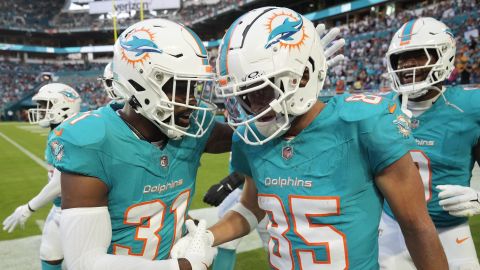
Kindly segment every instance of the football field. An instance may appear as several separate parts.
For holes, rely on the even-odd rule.
[[[18,206],[27,202],[40,191],[46,183],[46,170],[43,163],[47,134],[47,130],[24,123],[0,123],[0,199],[1,203],[0,214],[0,221],[4,220]],[[50,208],[47,206],[32,215],[28,221],[24,230],[18,229],[10,234],[0,230],[0,269],[4,270],[11,269],[40,269],[38,258],[38,251],[40,240],[41,228]],[[197,217],[202,216],[210,220],[216,216],[216,209],[203,209],[210,207],[202,202],[203,195],[209,187],[227,174],[228,154],[216,155],[205,154],[202,158],[197,180],[196,193],[191,207],[198,211],[193,211],[192,216]],[[258,237],[253,233],[248,239],[243,241],[235,270],[259,270],[268,269],[268,264],[265,252],[259,246]],[[473,236],[478,252],[480,248],[480,215],[470,220]],[[480,189],[480,174],[475,173],[473,186]]]

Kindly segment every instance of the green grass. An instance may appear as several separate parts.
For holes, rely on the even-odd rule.
[[[14,211],[16,207],[27,202],[38,193],[47,182],[47,174],[46,170],[33,161],[14,146],[0,137],[0,196],[2,204],[2,208],[0,208],[0,221],[2,221]],[[228,154],[213,155],[209,154],[204,154],[201,160],[202,165],[199,169],[198,174],[198,180],[196,186],[196,194],[192,203],[192,209],[210,207],[202,202],[202,197],[211,185],[225,176],[228,172]],[[38,157],[44,159],[44,152],[47,137],[40,135],[43,133],[33,133],[18,127],[24,126],[31,127],[24,123],[0,123],[0,131]],[[35,221],[38,220],[45,220],[51,207],[47,206],[33,214],[27,222],[24,230],[17,229],[12,233],[7,233],[0,229],[0,241],[42,234]],[[266,255],[263,249],[253,250],[239,255],[235,269],[245,270],[253,269],[264,270],[268,269]],[[43,134],[47,133],[46,129]]]
[[[16,207],[25,203],[39,192],[46,183],[46,171],[15,147],[0,137],[0,196],[2,204],[2,208],[0,208],[0,222],[13,212]],[[215,155],[205,154],[202,158],[201,162],[202,166],[199,168],[196,189],[196,194],[193,200],[192,209],[203,208],[208,206],[202,202],[203,195],[211,185],[216,182],[227,174],[228,162],[228,154]],[[0,123],[0,131],[37,156],[43,159],[46,136],[41,136],[41,133],[33,133],[18,127],[27,125],[23,123]],[[242,270],[249,270],[253,269],[258,270],[268,269],[268,263],[266,255],[263,249],[256,250],[239,254],[235,269]],[[0,230],[0,241],[41,234],[41,233],[34,220],[44,220],[49,210],[49,206],[44,208],[34,213],[27,223],[24,230],[17,230],[10,234]],[[477,252],[480,256],[480,215],[470,219],[470,223]]]

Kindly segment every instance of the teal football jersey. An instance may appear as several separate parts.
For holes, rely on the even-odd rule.
[[[53,168],[53,161],[52,156],[50,152],[50,148],[48,145],[48,140],[54,136],[54,134],[53,130],[51,130],[48,135],[47,140],[47,145],[45,149],[45,159],[47,163],[48,167],[48,182],[49,180],[50,182],[53,175],[54,166]],[[61,197],[59,196],[53,200],[53,204],[58,207],[61,207]]]
[[[235,135],[233,139],[232,154],[232,165],[234,170],[253,178],[257,186],[259,206],[268,214],[270,222],[267,228],[271,237],[269,243],[269,258],[272,269],[364,269],[378,269],[378,229],[382,208],[383,199],[374,182],[375,176],[388,166],[407,154],[413,142],[403,115],[393,107],[389,107],[390,102],[380,97],[360,95],[343,95],[332,98],[323,110],[306,129],[290,141],[279,138],[274,139],[261,146],[247,145]]]
[[[447,101],[453,105],[448,105],[441,96],[429,109],[419,116],[411,119],[412,127],[412,134],[416,142],[416,150],[412,151],[412,157],[419,168],[425,190],[426,199],[430,216],[437,227],[447,227],[456,225],[466,222],[467,218],[451,216],[440,207],[439,202],[437,185],[453,185],[470,186],[470,181],[475,160],[472,151],[473,147],[479,143],[480,133],[480,89],[470,89],[458,86],[447,88],[444,94]],[[385,203],[385,212],[393,217],[391,210]],[[456,106],[464,112],[459,111],[453,106]]]
[[[61,135],[55,136],[49,140],[55,167],[61,171],[99,178],[108,188],[108,206],[112,227],[112,238],[108,253],[115,254],[142,256],[148,259],[159,260],[168,258],[172,245],[182,235],[185,216],[195,190],[195,181],[200,159],[213,126],[213,124],[203,137],[198,139],[186,137],[180,140],[169,140],[168,144],[162,149],[144,140],[140,140],[118,115],[115,110],[115,104],[111,104],[97,110],[83,113],[66,121],[56,129]],[[213,117],[210,113],[209,120]]]

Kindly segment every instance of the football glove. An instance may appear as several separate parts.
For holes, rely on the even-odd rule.
[[[23,229],[26,222],[33,212],[29,208],[28,204],[26,204],[16,208],[16,210],[8,217],[3,221],[3,229],[4,231],[8,231],[8,233],[11,233],[19,224],[22,229]]]
[[[212,185],[209,189],[204,196],[203,201],[208,204],[212,206],[216,206],[220,205],[227,196],[234,190],[240,186],[244,183],[245,179],[241,174],[234,172],[223,179],[217,184]]]
[[[187,220],[185,224],[189,233],[184,237],[178,240],[173,247],[171,251],[171,258],[184,258],[188,260],[192,266],[192,270],[206,270],[213,263],[213,259],[217,252],[217,249],[212,247],[213,241],[213,234],[209,231],[206,230],[206,220],[200,220],[197,227],[192,220]]]
[[[458,185],[437,185],[436,188],[442,191],[438,194],[440,200],[439,205],[452,216],[463,217],[469,217],[480,214],[480,208],[479,195],[477,191],[469,187],[462,186]]]
[[[316,28],[317,34],[324,37],[321,38],[321,43],[324,50],[325,59],[327,60],[326,65],[330,68],[337,65],[341,61],[345,58],[343,54],[338,54],[334,56],[339,50],[343,48],[345,44],[345,40],[342,38],[335,40],[340,34],[340,29],[335,27],[331,29],[328,33],[325,34],[326,28],[324,24],[319,24]]]

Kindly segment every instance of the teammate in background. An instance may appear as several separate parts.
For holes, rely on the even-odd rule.
[[[63,254],[61,246],[59,223],[61,210],[60,206],[61,200],[59,196],[61,191],[60,182],[60,172],[52,166],[53,162],[49,153],[50,147],[46,146],[45,155],[48,165],[48,182],[40,192],[26,204],[18,207],[11,215],[4,220],[2,228],[10,233],[19,225],[23,227],[25,223],[32,213],[53,201],[53,205],[45,222],[42,234],[40,249],[40,257],[42,270],[54,270],[61,269],[61,264],[63,260]],[[80,111],[81,99],[79,95],[74,89],[67,85],[59,83],[53,83],[42,86],[31,100],[37,103],[37,108],[28,110],[29,120],[30,124],[37,124],[43,128],[50,128],[49,138],[53,136],[53,130],[64,120]]]
[[[346,95],[333,97],[327,104],[317,100],[325,78],[328,64],[326,60],[333,53],[319,37],[311,21],[287,8],[266,7],[252,11],[235,21],[223,39],[218,59],[219,93],[222,97],[236,99],[250,117],[239,123],[234,123],[235,116],[229,110],[229,123],[237,127],[232,142],[232,169],[247,176],[241,200],[224,218],[206,232],[205,243],[216,245],[247,234],[266,213],[270,221],[267,229],[270,234],[269,257],[271,269],[378,269],[378,229],[384,196],[390,204],[400,223],[416,266],[421,269],[447,269],[447,262],[433,224],[426,209],[419,174],[409,154],[411,139],[405,117],[380,96]],[[174,248],[188,242],[188,234]],[[335,38],[336,31],[331,34]]]
[[[185,217],[194,194],[195,180],[201,154],[205,152],[218,153],[230,151],[232,130],[228,126],[217,123],[211,126],[216,107],[211,101],[212,96],[203,91],[206,84],[212,83],[214,76],[208,63],[207,51],[196,34],[182,25],[163,19],[153,19],[136,23],[125,30],[114,45],[113,72],[113,88],[126,94],[127,102],[123,105],[113,103],[94,111],[86,112],[65,122],[55,130],[62,134],[49,140],[55,165],[62,173],[62,198],[61,236],[67,267],[71,270],[121,269],[206,270],[213,260],[215,249],[201,245],[201,235],[190,230],[199,243],[194,243],[188,247],[183,258],[169,259],[170,248],[183,233]],[[189,219],[186,226],[191,229],[195,227]],[[205,226],[205,221],[200,221],[199,227]]]
[[[461,86],[447,87],[443,84],[454,68],[454,59],[456,52],[455,40],[449,28],[443,23],[432,18],[420,18],[408,22],[401,27],[394,36],[387,53],[388,71],[392,80],[393,96],[399,95],[398,101],[405,112],[411,116],[412,133],[418,149],[411,152],[413,160],[418,166],[424,185],[424,191],[429,213],[437,229],[438,234],[446,254],[450,269],[480,269],[467,217],[480,214],[479,192],[470,187],[471,172],[475,163],[480,161],[480,89],[468,89]],[[391,209],[386,205],[382,217],[379,240],[380,250],[380,264],[382,269],[414,269],[411,257],[408,252],[398,224]]]
[[[126,94],[122,92],[119,88],[115,89],[113,86],[113,77],[112,62],[109,62],[105,67],[103,76],[99,78],[101,80],[105,90],[109,98],[113,101],[119,103],[124,103],[126,100]]]

